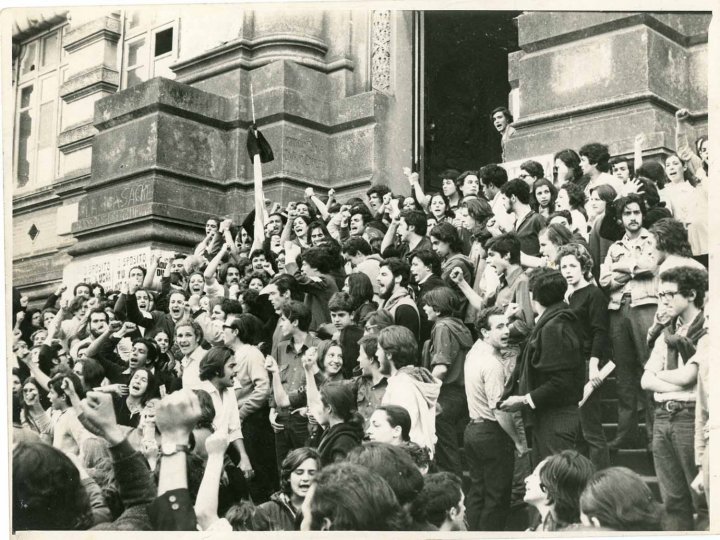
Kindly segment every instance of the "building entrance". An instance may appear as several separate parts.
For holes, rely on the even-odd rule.
[[[455,11],[427,11],[418,14],[416,28],[416,82],[416,168],[421,174],[426,191],[440,190],[439,173],[448,167],[460,170],[478,169],[483,164],[500,161],[501,152],[500,137],[489,119],[490,112],[497,106],[508,106],[510,87],[508,81],[508,54],[518,49],[517,28],[513,19],[519,15],[519,11]]]

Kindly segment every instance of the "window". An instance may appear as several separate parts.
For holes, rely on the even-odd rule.
[[[59,98],[60,74],[65,70],[60,65],[63,59],[61,42],[63,28],[51,30],[23,44],[20,56],[19,77],[17,87],[15,134],[14,172],[16,189],[30,189],[48,184],[54,180],[56,172]]]
[[[168,78],[175,78],[170,66],[177,60],[178,41],[176,15],[173,11],[157,11],[148,9],[129,12],[126,21],[126,37],[124,46],[123,75],[123,88],[127,88],[154,77],[160,76]]]

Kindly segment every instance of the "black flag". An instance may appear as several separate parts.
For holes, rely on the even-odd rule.
[[[261,163],[267,163],[274,160],[274,155],[271,147],[261,132],[257,129],[255,124],[253,124],[248,128],[247,143],[247,148],[251,161],[253,160],[255,155],[259,154]]]

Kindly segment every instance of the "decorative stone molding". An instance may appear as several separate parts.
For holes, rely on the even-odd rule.
[[[92,145],[92,139],[97,133],[97,129],[94,127],[92,122],[87,122],[76,126],[72,126],[59,134],[58,139],[58,148],[64,155]]]
[[[371,52],[371,74],[372,88],[378,91],[389,93],[391,89],[391,10],[372,10],[371,27],[371,35],[372,39]]]
[[[293,34],[276,34],[252,39],[240,38],[209,50],[195,57],[180,61],[171,66],[176,75],[176,81],[187,84],[212,77],[236,69],[254,70],[277,60],[290,60],[324,73],[331,73],[342,69],[353,70],[354,64],[351,59],[343,58],[328,61],[324,59],[328,46],[318,38]]]
[[[106,16],[88,22],[68,32],[64,38],[64,49],[69,53],[101,40],[106,40],[112,42],[117,42],[121,34],[120,21],[117,17]]]
[[[60,95],[67,104],[91,94],[101,91],[112,93],[118,91],[120,77],[118,71],[105,65],[98,65],[78,73],[69,78],[60,88]]]

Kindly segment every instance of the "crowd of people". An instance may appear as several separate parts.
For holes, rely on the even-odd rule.
[[[444,170],[438,192],[425,193],[418,174],[405,169],[406,189],[373,184],[363,198],[338,199],[332,188],[324,197],[307,188],[303,200],[256,207],[242,223],[212,217],[196,250],[166,258],[153,253],[147,268],[136,267],[111,291],[96,283],[63,284],[38,308],[15,289],[12,372],[13,459],[12,521],[14,530],[370,530],[473,531],[534,530],[692,530],[707,527],[708,473],[708,317],[703,313],[708,285],[708,140],[702,136],[692,148],[685,137],[686,110],[677,111],[676,150],[662,162],[643,158],[644,136],[636,137],[634,156],[611,159],[606,145],[597,142],[557,152],[552,172],[533,160],[523,163],[516,179],[495,163],[470,171]],[[661,496],[658,501],[640,475],[610,463],[614,452],[644,445],[654,460]],[[613,367],[618,399],[618,425],[611,441],[603,425],[602,388]],[[505,142],[511,141],[510,113],[500,107],[490,116]]]

